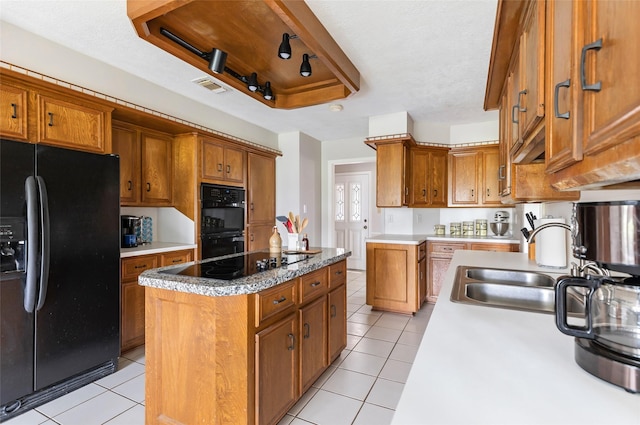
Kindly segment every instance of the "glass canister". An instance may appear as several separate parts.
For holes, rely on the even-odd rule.
[[[487,236],[488,220],[486,219],[476,219],[475,222],[475,235],[478,236]]]
[[[461,236],[462,234],[462,226],[460,222],[451,222],[450,225],[450,235],[453,236]]]
[[[474,222],[472,221],[464,221],[462,225],[462,235],[465,236],[473,236],[475,232],[474,226]]]
[[[436,224],[434,227],[434,229],[435,235],[440,236],[444,236],[445,234],[445,230],[446,226],[441,224]]]

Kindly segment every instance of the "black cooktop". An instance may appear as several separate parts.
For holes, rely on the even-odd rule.
[[[224,280],[231,280],[248,276],[258,273],[303,261],[311,257],[310,254],[283,254],[279,257],[273,257],[267,249],[263,251],[257,251],[224,258],[207,260],[201,263],[182,266],[160,271],[160,273],[204,278],[208,278]]]

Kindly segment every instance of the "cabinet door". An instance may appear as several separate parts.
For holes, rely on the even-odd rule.
[[[426,299],[427,295],[427,258],[425,257],[418,262],[418,309]]]
[[[18,87],[2,84],[0,87],[0,135],[11,139],[28,140],[27,125],[27,101],[28,95],[27,90]]]
[[[246,229],[245,235],[245,251],[252,251],[269,248],[269,239],[272,234],[273,229],[273,225],[267,224],[262,225],[248,225]]]
[[[505,93],[502,98],[499,114],[499,187],[499,192],[501,197],[508,196],[511,192],[511,163],[509,151],[511,126],[509,108],[508,96]]]
[[[428,268],[429,274],[428,278],[427,301],[434,303],[436,302],[446,273],[449,267],[451,261],[451,257],[430,256]]]
[[[256,393],[255,424],[274,424],[285,414],[294,403],[298,394],[297,381],[298,359],[296,315],[292,314],[255,335],[255,389]]]
[[[407,204],[408,190],[405,183],[405,174],[406,148],[403,142],[390,143],[377,145],[376,162],[376,205],[379,207],[399,207]]]
[[[500,165],[500,158],[499,147],[485,149],[482,154],[483,158],[483,170],[482,205],[496,205],[500,206],[501,202],[499,192],[499,184],[498,173]]]
[[[142,202],[151,204],[170,205],[172,198],[172,140],[170,136],[153,133],[142,132],[140,135],[141,139],[141,152],[142,188]]]
[[[444,151],[435,151],[430,153],[430,165],[429,167],[431,175],[430,184],[430,205],[434,207],[438,206],[443,207],[447,207],[447,181],[448,177],[447,172],[448,152]]]
[[[449,206],[468,205],[474,205],[478,204],[479,195],[478,194],[479,183],[478,178],[478,172],[481,167],[481,154],[477,151],[466,151],[462,152],[449,152],[450,176],[450,189]]]
[[[224,159],[224,149],[221,145],[215,144],[205,140],[202,141],[201,168],[201,174],[203,179],[222,180],[225,174]]]
[[[580,65],[587,86],[599,85],[599,87],[583,87],[584,99],[584,155],[592,155],[610,149],[617,145],[640,135],[640,86],[638,80],[640,73],[640,51],[637,44],[640,39],[640,26],[637,21],[640,14],[640,1],[619,1],[595,0],[588,3],[585,25],[586,29],[583,50],[587,45],[601,40],[602,48],[584,51],[585,61]],[[620,177],[624,176],[624,171],[620,170]]]
[[[572,51],[576,48],[582,38],[577,29],[577,23],[574,17],[583,7],[584,2],[548,1],[547,6],[547,16],[546,20],[547,28],[546,54],[547,70],[547,89],[546,98],[550,101],[545,126],[546,135],[545,146],[546,173],[554,172],[582,160],[582,143],[579,139],[580,130],[577,126],[581,119],[576,107],[579,84],[577,80],[578,73],[573,71]]]
[[[509,71],[509,77],[507,81],[507,92],[509,104],[509,120],[511,124],[510,136],[509,155],[513,158],[521,147],[523,143],[521,132],[522,126],[520,116],[521,107],[520,102],[523,94],[520,86],[521,82],[520,75],[520,50],[518,44],[514,50],[513,56],[514,60]]]
[[[346,285],[342,284],[328,294],[328,306],[329,310],[328,327],[328,362],[330,363],[337,358],[346,346],[346,337],[347,333],[346,326]]]
[[[428,151],[421,149],[410,149],[411,173],[410,196],[409,202],[412,207],[428,206],[429,202],[429,193],[428,189],[429,181],[428,175],[429,171],[429,161],[430,155]]]
[[[38,114],[37,118],[38,128],[38,142],[99,153],[107,153],[107,149],[111,149],[110,144],[107,148],[107,123],[111,125],[110,116],[103,110],[77,104],[43,95],[38,95]]]
[[[145,287],[139,285],[137,281],[122,282],[121,307],[121,350],[122,352],[140,345],[144,344],[145,332]]]
[[[299,310],[300,339],[300,387],[301,393],[306,391],[312,384],[322,373],[327,365],[328,356],[327,353],[328,346],[327,333],[327,296],[322,296],[315,301],[304,307]]]
[[[224,153],[225,165],[224,169],[225,175],[225,180],[235,182],[243,183],[245,171],[244,166],[244,152],[241,150],[230,148],[225,148]]]
[[[247,217],[248,223],[264,223],[273,226],[275,222],[275,159],[271,157],[250,153],[248,155],[248,187],[247,192],[248,196]],[[265,241],[268,245],[268,235]]]
[[[418,297],[417,256],[417,246],[409,245],[374,243],[367,243],[366,295],[366,303],[377,309],[399,312],[415,312]]]
[[[139,203],[140,187],[140,145],[138,141],[138,136],[136,130],[114,126],[112,130],[113,144],[113,152],[119,155],[120,159],[120,198],[121,204],[129,205]]]

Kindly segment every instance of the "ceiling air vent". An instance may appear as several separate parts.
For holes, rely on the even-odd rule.
[[[219,84],[209,77],[204,76],[206,77],[198,78],[191,81],[217,94],[227,91],[227,89]]]

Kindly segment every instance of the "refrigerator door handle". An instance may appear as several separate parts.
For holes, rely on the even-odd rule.
[[[37,206],[38,206],[36,182],[34,176],[29,176],[25,181],[25,192],[27,220],[27,242],[26,265],[26,279],[24,293],[24,308],[26,312],[30,313],[34,312],[37,292],[38,263],[37,259],[38,251],[39,232],[38,223],[38,213]]]
[[[40,273],[38,299],[36,306],[36,311],[40,310],[44,305],[46,298],[48,284],[50,257],[50,227],[48,201],[46,186],[43,178],[39,176],[35,177],[37,178],[40,200],[41,235],[41,247],[40,252],[41,256],[40,263]]]

